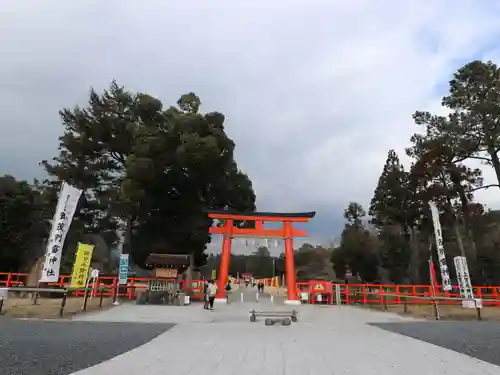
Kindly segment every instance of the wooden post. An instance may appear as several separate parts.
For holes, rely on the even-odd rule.
[[[60,318],[61,317],[63,317],[64,310],[66,303],[67,295],[67,291],[65,291],[63,295],[63,296],[59,313]]]
[[[99,308],[102,308],[103,299],[104,295],[104,288],[101,287],[100,289],[100,293]]]
[[[113,279],[112,290],[112,302],[113,304],[117,303],[118,299],[118,280],[116,277]]]
[[[32,303],[33,305],[37,305],[38,300],[39,296],[39,292],[38,291],[34,293],[32,299]],[[39,288],[39,283],[38,286]]]
[[[88,288],[85,288],[84,295],[84,300],[83,304],[82,311],[86,311],[88,299],[89,297]]]
[[[0,303],[0,315],[1,315],[3,307],[4,302],[4,298],[2,297],[1,296]]]
[[[384,311],[386,311],[387,313],[388,309],[387,297],[384,293],[382,296],[383,299]]]
[[[433,304],[434,314],[436,320],[440,320],[440,316],[438,307],[436,298],[433,295],[432,300]]]
[[[404,314],[407,314],[408,312],[408,308],[407,297],[406,294],[403,298],[404,310],[403,309]]]

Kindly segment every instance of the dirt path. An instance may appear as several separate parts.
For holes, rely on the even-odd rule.
[[[9,297],[4,303],[2,310],[2,316],[14,318],[59,318],[62,298],[39,298],[37,304],[33,305],[31,298],[27,298]],[[84,297],[68,297],[63,312],[63,317],[69,317],[82,312]],[[112,298],[107,298],[103,299],[102,307],[99,306],[100,301],[98,296],[88,300],[86,312],[89,312],[112,307]]]
[[[420,318],[434,320],[435,316],[434,305],[408,305],[405,312],[404,305],[390,305],[386,307],[388,312]],[[465,309],[458,305],[438,305],[441,320],[477,320],[478,318],[476,309]],[[481,319],[486,320],[500,320],[500,307],[496,306],[488,306],[481,309]],[[376,304],[374,305],[358,305],[364,308],[372,309],[382,311],[385,309],[383,305]]]

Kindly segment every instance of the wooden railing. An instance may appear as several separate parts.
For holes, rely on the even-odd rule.
[[[433,304],[431,298],[416,298],[419,297],[435,297],[441,300],[440,304],[447,304],[449,305],[460,304],[460,291],[458,286],[454,285],[450,291],[443,291],[440,287],[436,287],[435,296],[431,285],[396,285],[386,284],[382,285],[376,284],[339,284],[341,297],[344,303],[349,304],[383,304],[384,302],[390,304],[402,304],[404,299],[410,304]],[[475,298],[480,298],[484,300],[484,306],[500,306],[500,287],[496,286],[473,286]]]
[[[385,302],[391,304],[402,304],[403,297],[430,297],[434,295],[431,285],[406,285],[384,284],[339,284],[341,301],[346,304],[383,304],[385,297]],[[147,288],[149,282],[155,278],[139,277],[129,277],[126,285],[117,289],[118,277],[114,276],[100,276],[95,283],[89,284],[89,288],[93,289],[95,296],[100,287],[105,288],[105,297],[115,297],[117,291],[119,297],[124,298],[135,299],[139,290]],[[500,286],[473,286],[475,297],[483,299],[485,306],[500,306]],[[0,287],[7,287],[26,286],[27,273],[0,273]],[[459,304],[460,292],[458,286],[454,285],[451,291],[442,291],[441,287],[436,287],[436,297],[444,297],[441,304]],[[183,280],[182,289],[191,291],[193,300],[201,300],[203,287],[202,280]],[[61,275],[58,282],[49,284],[49,287],[69,288],[71,276],[67,275]],[[297,282],[297,292],[311,292],[311,284],[307,282]],[[410,304],[431,304],[432,300],[425,298],[406,298]],[[273,286],[265,283],[272,279],[262,279],[267,286]],[[77,296],[84,293],[80,291],[74,291]]]
[[[431,300],[427,298],[416,298],[419,297],[429,297],[433,296],[433,290],[431,285],[407,285],[385,284],[354,284],[332,283],[340,286],[340,296],[343,304],[384,304],[384,294],[388,304],[402,304],[402,297],[416,297],[414,298],[406,298],[406,300],[411,300],[410,304],[432,304]],[[473,289],[475,298],[480,298],[484,300],[484,306],[500,306],[500,286],[474,286]],[[454,285],[450,291],[443,291],[440,286],[436,286],[435,297],[442,300],[441,304],[460,304],[460,291],[458,285]],[[313,292],[310,282],[296,282],[297,293],[305,292],[309,293]],[[272,278],[262,279],[266,286],[273,287]]]
[[[129,277],[126,285],[118,287],[118,276],[100,276],[93,283],[89,283],[88,288],[93,290],[94,296],[97,296],[99,288],[103,288],[105,297],[114,297],[117,295],[122,298],[136,299],[138,291],[148,288],[148,282],[158,278],[134,277]],[[0,272],[0,287],[19,287],[26,286],[26,279],[28,275],[25,273],[10,273]],[[184,280],[181,288],[192,292],[191,299],[197,300],[201,300],[203,287],[201,280]],[[71,275],[60,275],[58,282],[48,283],[48,287],[55,288],[65,289],[71,287],[70,283],[71,279]],[[84,291],[76,290],[71,293],[77,295],[83,295]]]

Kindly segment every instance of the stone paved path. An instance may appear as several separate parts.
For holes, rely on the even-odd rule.
[[[393,375],[500,374],[500,367],[436,346],[411,338],[392,333],[366,324],[372,322],[396,322],[409,319],[390,314],[348,307],[299,306],[299,322],[289,327],[276,326],[266,327],[262,321],[250,324],[247,313],[253,306],[271,308],[270,304],[261,299],[261,303],[250,302],[216,306],[216,312],[205,311],[198,305],[183,307],[125,305],[93,315],[84,316],[78,319],[101,321],[170,322],[178,325],[144,345],[98,365],[75,373],[79,375],[138,374],[161,375],[245,375],[258,374],[301,375],[314,374]],[[274,309],[286,309],[289,307],[274,305]]]

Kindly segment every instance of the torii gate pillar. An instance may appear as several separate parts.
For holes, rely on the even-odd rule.
[[[207,211],[208,216],[212,219],[222,220],[224,224],[221,226],[208,228],[211,234],[219,234],[223,236],[222,254],[221,255],[218,284],[218,290],[216,298],[216,302],[226,302],[226,294],[225,287],[227,283],[230,263],[232,240],[235,237],[258,237],[283,238],[285,245],[285,257],[287,293],[287,299],[284,303],[291,304],[300,304],[300,300],[296,288],[296,276],[294,260],[293,237],[307,237],[307,231],[303,230],[299,230],[293,227],[293,222],[307,222],[315,216],[315,212],[297,213],[271,213],[255,212],[242,214],[226,211]],[[264,229],[264,222],[282,222],[283,226],[279,229]],[[254,228],[241,228],[234,225],[235,221],[255,222]]]

